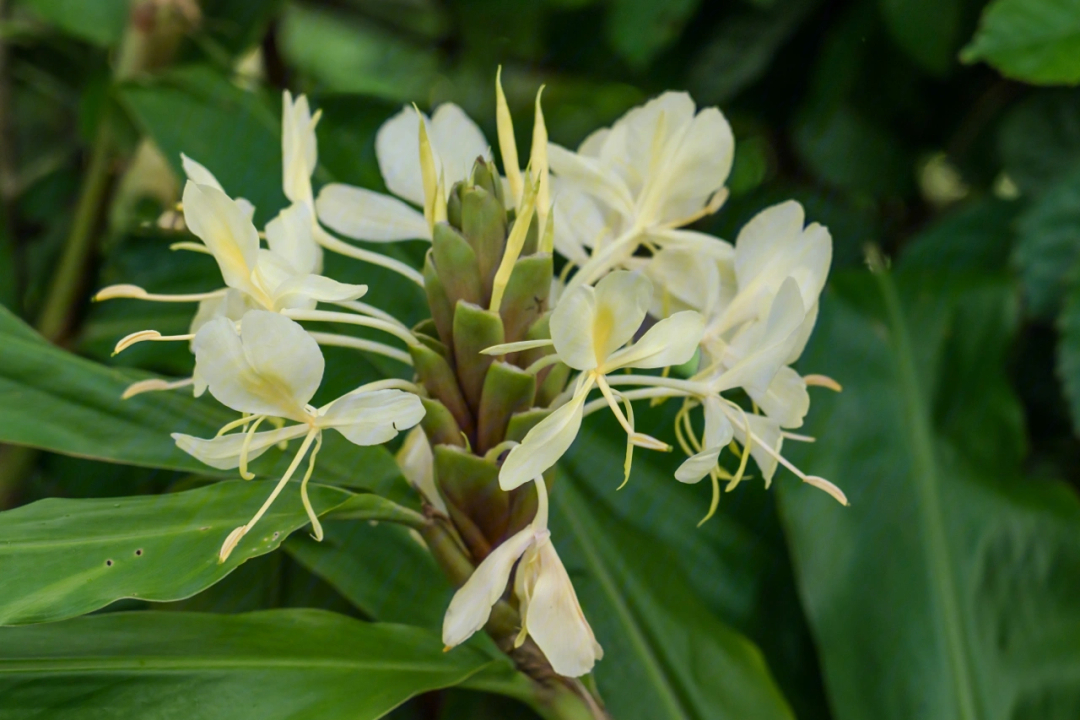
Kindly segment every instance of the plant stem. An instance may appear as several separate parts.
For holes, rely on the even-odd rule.
[[[84,286],[85,271],[94,246],[95,232],[98,228],[109,183],[112,148],[110,127],[107,117],[103,116],[99,121],[91,152],[88,168],[81,187],[71,230],[52,279],[36,327],[44,337],[52,342],[60,342],[69,328],[71,315],[81,296]]]

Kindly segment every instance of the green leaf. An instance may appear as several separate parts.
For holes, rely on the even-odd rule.
[[[384,622],[400,622],[436,630],[440,628],[453,591],[427,549],[404,528],[384,523],[348,522],[328,520],[324,527],[326,535],[320,544],[304,534],[290,538],[285,547],[288,553],[310,571],[325,580],[366,615]]]
[[[928,271],[989,272],[1002,272],[1006,269],[1015,234],[1014,226],[1021,204],[1017,202],[987,198],[966,205],[953,211],[910,240],[903,250],[901,264],[906,269],[922,269]]]
[[[1069,286],[1065,296],[1061,312],[1057,319],[1057,326],[1060,336],[1057,351],[1057,371],[1063,385],[1065,397],[1068,401],[1074,432],[1080,435],[1080,278],[1077,274],[1078,268],[1074,266],[1069,274]]]
[[[52,346],[8,311],[0,307],[0,408],[0,441],[30,446],[74,456],[211,475],[236,477],[236,471],[220,471],[206,466],[177,448],[169,433],[177,432],[212,438],[220,427],[238,417],[206,397],[200,400],[183,391],[148,393],[124,401],[119,398],[126,387],[147,374],[105,367]],[[383,447],[357,447],[335,432],[326,432],[314,476],[317,481],[385,492],[401,478],[395,462]],[[296,451],[273,450],[252,464],[252,471],[262,476],[280,476]]]
[[[85,0],[24,0],[22,4],[31,7],[38,15],[64,32],[73,36],[103,47],[115,46],[120,42],[127,20],[130,7],[130,0],[93,0],[89,3]]]
[[[1080,0],[994,0],[983,12],[979,29],[971,43],[962,50],[961,59],[967,63],[984,60],[1008,77],[1035,84],[1075,84],[1080,82]]]
[[[807,430],[818,442],[788,453],[804,471],[830,478],[845,490],[852,504],[845,509],[819,491],[781,476],[776,480],[804,604],[816,635],[836,720],[881,719],[1073,718],[1080,714],[1080,600],[1073,582],[1080,572],[1080,506],[1075,493],[1059,483],[1025,479],[1020,471],[1023,443],[1020,409],[1003,369],[1015,322],[1010,285],[992,278],[976,281],[919,271],[875,280],[865,273],[835,276],[824,300],[818,329],[802,365],[835,378],[845,386],[843,394],[816,394]]]
[[[1025,295],[1031,314],[1045,318],[1053,316],[1061,304],[1065,291],[1068,274],[1080,252],[1080,171],[1064,179],[1045,192],[1018,220],[1018,233],[1015,261],[1020,271]]]
[[[223,564],[218,562],[218,553],[227,535],[249,521],[269,496],[276,483],[232,481],[174,494],[98,499],[46,499],[0,514],[0,566],[4,567],[5,581],[0,588],[0,624],[10,625],[58,620],[90,612],[124,597],[163,602],[187,598],[216,583],[248,559],[274,551],[294,530],[309,524],[295,483],[287,488]],[[408,513],[380,497],[358,496],[333,487],[319,485],[309,487],[312,503],[319,515],[338,509],[355,518],[382,519]]]
[[[150,81],[127,84],[119,90],[120,98],[142,130],[156,143],[170,163],[179,178],[183,178],[180,154],[185,154],[206,166],[217,178],[230,196],[244,196],[256,206],[256,224],[262,225],[288,204],[282,190],[282,162],[279,114],[271,109],[280,107],[280,99],[269,100],[238,88],[216,70],[205,66],[189,66],[174,70]]]
[[[779,0],[760,7],[749,8],[719,24],[714,34],[701,48],[691,68],[688,84],[696,101],[701,105],[725,103],[765,74],[779,49],[797,29],[810,12],[819,4],[819,0]]]
[[[1055,89],[1039,91],[1011,108],[1002,120],[998,136],[998,146],[1005,171],[1023,193],[1039,194],[1080,165],[1080,91]]]
[[[320,610],[278,610],[238,615],[144,612],[106,614],[51,625],[0,629],[0,693],[4,698],[0,719],[32,717],[44,719],[90,720],[106,716],[162,720],[170,718],[289,720],[331,718],[374,720],[418,693],[455,685],[482,669],[491,660],[467,648],[443,654],[439,638],[430,632],[404,626],[370,624]]]
[[[650,0],[615,0],[609,12],[607,30],[610,46],[635,69],[642,69],[648,66],[657,55],[676,40],[687,22],[696,11],[700,0],[669,0],[665,2],[654,2]]]
[[[965,30],[965,0],[878,0],[888,29],[893,38],[908,55],[927,71],[938,76],[944,75],[954,63],[955,54],[962,40],[961,31]]]
[[[282,19],[282,52],[290,64],[308,73],[327,89],[336,92],[361,93],[399,101],[413,101],[424,96],[435,79],[438,68],[437,56],[425,48],[413,45],[387,32],[382,28],[352,21],[338,14],[308,9],[301,5],[291,4]]]
[[[734,718],[790,718],[794,717],[768,671],[760,651],[748,640],[721,622],[702,605],[670,559],[672,552],[662,543],[630,527],[582,491],[587,479],[572,469],[553,493],[552,535],[572,578],[584,611],[607,655],[593,670],[600,692],[613,716],[622,720],[665,718],[679,719]]]

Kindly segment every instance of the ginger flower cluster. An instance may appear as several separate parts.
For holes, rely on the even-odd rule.
[[[358,446],[385,444],[409,429],[397,458],[432,526],[447,534],[474,571],[454,596],[445,616],[443,638],[449,650],[485,627],[515,653],[534,647],[557,674],[574,677],[588,673],[603,655],[548,529],[548,494],[557,463],[574,443],[588,414],[611,411],[627,437],[621,484],[631,481],[634,449],[671,450],[668,443],[636,429],[634,402],[677,401],[674,438],[686,457],[674,475],[683,484],[710,478],[713,496],[703,523],[715,512],[721,495],[751,476],[750,458],[767,488],[780,465],[847,505],[841,489],[792,465],[781,453],[809,411],[809,386],[840,387],[828,377],[799,374],[793,367],[811,335],[831,260],[831,236],[793,200],[761,210],[730,243],[687,227],[722,208],[734,151],[733,132],[718,108],[698,109],[688,93],[666,92],[590,135],[574,151],[549,142],[538,92],[528,161],[521,167],[508,105],[497,77],[495,122],[501,171],[479,126],[456,104],[442,104],[429,116],[408,105],[384,123],[375,139],[376,158],[388,193],[334,182],[313,191],[319,118],[304,97],[283,93],[282,186],[290,204],[259,230],[251,204],[222,186],[207,167],[184,155],[183,237],[172,248],[212,256],[222,284],[192,295],[163,295],[130,284],[103,288],[95,298],[193,303],[190,332],[172,337],[144,328],[118,341],[116,352],[143,341],[185,341],[195,356],[190,377],[137,382],[124,394],[178,389],[212,397],[239,414],[212,439],[173,434],[178,447],[204,463],[252,479],[249,463],[272,448],[297,443],[290,462],[253,518],[221,539],[219,559],[224,562],[282,493],[298,492],[318,541],[324,534],[307,492],[325,432],[334,431]],[[368,286],[339,282],[323,274],[326,251],[390,270],[408,287],[422,287],[431,317],[415,325],[363,301]],[[384,356],[401,364],[401,375],[361,385],[318,407],[310,404],[323,381],[326,345]],[[371,248],[399,240],[428,243],[422,268]],[[504,601],[517,613],[512,633],[494,623],[491,608]],[[325,322],[363,330],[363,336],[317,329]]]

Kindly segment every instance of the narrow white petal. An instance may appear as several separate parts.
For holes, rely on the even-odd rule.
[[[250,287],[249,276],[256,262],[259,245],[258,233],[243,209],[220,190],[210,186],[200,186],[188,180],[183,193],[184,220],[191,232],[201,239],[216,259],[226,284],[237,289],[248,291]]]
[[[802,377],[790,367],[783,366],[779,369],[764,393],[755,393],[750,396],[766,415],[776,420],[781,428],[799,428],[803,423],[803,419],[809,410],[810,400],[806,384]]]
[[[210,439],[203,439],[179,433],[173,433],[172,436],[179,448],[209,466],[224,470],[234,469],[239,466],[239,458],[245,442],[246,432],[237,432]],[[247,447],[247,456],[249,460],[255,459],[277,443],[305,435],[308,429],[305,425],[294,425],[269,431],[257,432],[252,435]]]
[[[310,274],[291,278],[277,287],[274,292],[275,309],[293,308],[298,309],[311,309],[315,302],[340,303],[355,300],[366,294],[368,287],[364,285],[345,284],[320,275]]]
[[[585,398],[588,390],[584,389],[566,404],[556,410],[530,430],[521,443],[512,449],[502,465],[499,476],[500,487],[507,492],[532,480],[554,465],[571,446],[581,426]]]
[[[764,416],[753,414],[743,415],[727,407],[725,411],[731,421],[735,439],[745,447],[747,441],[745,429],[747,421],[752,433],[779,454],[782,446],[783,438],[778,423],[774,420]],[[771,454],[762,448],[760,442],[754,441],[751,445],[751,455],[755,461],[767,485],[775,473],[778,463],[777,459]]]
[[[492,607],[504,593],[514,564],[534,540],[534,530],[528,526],[493,550],[481,563],[466,582],[455,594],[444,617],[442,638],[445,645],[452,647],[460,644],[482,628],[487,621]]]
[[[733,439],[734,431],[730,421],[724,413],[720,400],[715,395],[704,399],[705,426],[702,441],[702,450],[682,463],[675,473],[676,480],[686,483],[695,483],[701,480],[714,468],[723,449]]]
[[[423,418],[425,411],[418,397],[413,394],[394,389],[388,389],[349,394],[342,397],[320,410],[317,422],[319,427],[336,429],[353,443],[361,446],[381,444],[393,438],[400,432],[415,426]]]
[[[331,229],[348,237],[376,242],[431,238],[431,232],[424,215],[396,198],[362,188],[336,183],[323,187],[316,202],[316,208],[321,222]]]
[[[651,328],[634,344],[622,351],[611,356],[607,364],[608,371],[621,367],[631,367],[644,369],[680,365],[690,360],[696,351],[701,340],[704,328],[704,320],[700,313],[690,310],[675,313],[675,314],[658,322]]]
[[[434,459],[432,449],[426,435],[420,427],[415,427],[407,433],[403,442],[395,457],[402,474],[411,485],[418,490],[424,499],[446,515],[448,511],[435,483],[434,472]]]
[[[317,162],[317,145],[312,118],[307,98],[303,95],[298,96],[294,103],[290,93],[286,90],[283,94],[283,120],[282,139],[283,161],[283,189],[286,196],[291,202],[302,203],[310,203],[312,198],[310,178]]]

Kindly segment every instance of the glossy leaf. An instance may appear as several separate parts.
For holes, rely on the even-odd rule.
[[[289,534],[310,522],[301,504],[298,487],[290,485],[223,564],[217,556],[224,540],[234,529],[248,522],[272,491],[275,483],[233,481],[173,494],[94,499],[46,499],[0,514],[0,565],[4,566],[5,581],[0,588],[0,624],[9,625],[53,621],[91,612],[123,597],[165,602],[189,597],[222,579],[246,560],[275,550]],[[356,496],[336,488],[318,485],[310,488],[312,503],[319,515],[339,508],[354,520],[396,517],[407,512],[376,496]]]
[[[169,433],[180,432],[200,437],[213,437],[220,427],[238,417],[208,398],[196,399],[184,391],[147,393],[122,401],[120,396],[128,385],[147,376],[143,373],[110,368],[78,357],[49,344],[7,310],[0,307],[0,340],[4,347],[0,361],[0,441],[36,447],[60,453],[108,461],[236,478],[236,471],[219,471],[204,465],[177,448]],[[388,490],[400,477],[395,463],[384,447],[356,447],[335,432],[327,432],[314,479],[364,489]],[[263,476],[279,476],[291,460],[292,452],[274,449],[252,464],[252,471]]]
[[[865,273],[834,277],[805,364],[836,378],[845,387],[842,394],[817,397],[807,431],[819,441],[789,454],[803,469],[829,478],[845,489],[852,504],[846,509],[812,488],[776,479],[802,597],[818,641],[831,704],[837,720],[911,718],[941,719],[1028,718],[1063,720],[1080,714],[1080,583],[1080,506],[1075,493],[1059,483],[1026,479],[1019,468],[1024,446],[1018,403],[1007,384],[1002,365],[1015,317],[1009,287],[994,279],[979,282],[922,271],[876,281]]]
[[[972,41],[962,52],[961,57],[966,62],[986,61],[1007,77],[1034,84],[1075,84],[1080,81],[1080,0],[994,0],[983,12],[979,29]]]
[[[145,612],[107,614],[42,626],[0,629],[0,718],[88,720],[109,716],[160,720],[183,717],[211,720],[288,720],[346,717],[356,720],[375,720],[415,694],[461,683],[491,661],[465,647],[454,653],[443,653],[436,634],[407,626],[370,624],[320,610],[278,610],[239,615]]]
[[[591,502],[581,489],[587,479],[575,473],[553,491],[552,535],[575,585],[582,607],[607,655],[593,670],[600,691],[613,717],[628,720],[664,717],[676,719],[735,718],[790,718],[794,717],[770,674],[759,649],[715,617],[695,597],[679,569],[673,567],[665,547],[611,515],[602,504]]]

